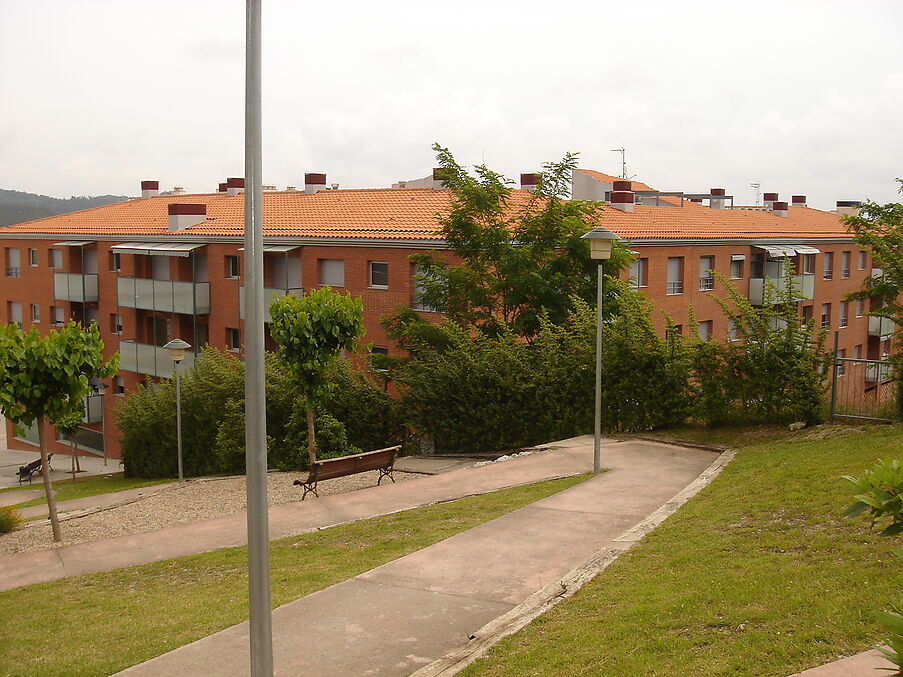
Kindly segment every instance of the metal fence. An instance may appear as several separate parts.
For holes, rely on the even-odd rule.
[[[831,419],[840,418],[862,419],[889,422],[900,420],[903,416],[899,384],[891,362],[884,360],[872,360],[836,357],[831,378]]]

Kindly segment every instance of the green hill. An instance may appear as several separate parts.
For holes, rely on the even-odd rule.
[[[104,195],[100,196],[74,196],[64,199],[12,190],[0,189],[0,227],[55,215],[123,201],[131,198],[127,196]]]

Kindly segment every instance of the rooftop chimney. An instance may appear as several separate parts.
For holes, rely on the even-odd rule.
[[[520,173],[520,183],[521,189],[533,192],[537,189],[540,176],[536,173]]]
[[[715,209],[724,209],[724,202],[723,196],[725,196],[726,192],[724,188],[710,188],[710,194],[714,196],[721,196],[721,200],[717,197],[713,197],[710,201],[710,208]]]
[[[777,216],[784,217],[788,217],[788,206],[787,202],[779,201],[775,201],[772,205],[772,212]]]
[[[634,194],[632,190],[632,185],[630,181],[619,180],[613,182],[610,203],[612,207],[631,214],[634,210]]]
[[[843,201],[836,201],[836,213],[839,215],[843,215],[855,217],[859,215],[861,205],[860,201],[843,200]]]
[[[807,207],[807,202],[805,195],[793,195],[791,199],[791,205],[795,207]]]
[[[203,223],[206,219],[206,204],[173,203],[168,205],[168,217],[169,221],[168,230],[171,232],[181,231],[191,226]]]
[[[763,201],[766,209],[771,210],[773,209],[773,203],[779,200],[779,193],[763,193]]]
[[[447,176],[448,169],[440,168],[434,168],[432,172],[433,189],[439,190],[445,188],[445,180],[443,177]]]
[[[295,191],[297,190],[296,186],[288,185],[285,190],[288,191]]]
[[[218,192],[222,193],[226,193],[227,191],[228,184],[225,182],[218,184]]]
[[[174,186],[171,192],[171,194],[184,194],[184,188],[181,186]]]
[[[228,196],[234,196],[244,192],[245,188],[245,180],[242,176],[238,178],[228,178],[226,182],[226,191]]]
[[[145,180],[141,182],[142,198],[148,198],[159,194],[159,181]]]
[[[305,173],[304,178],[304,192],[310,194],[316,193],[321,190],[325,190],[327,185],[326,174],[320,173]]]

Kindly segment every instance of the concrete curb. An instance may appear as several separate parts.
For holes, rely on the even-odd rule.
[[[551,608],[573,595],[626,551],[654,529],[712,481],[734,457],[738,451],[731,449],[725,451],[698,477],[670,500],[632,528],[595,553],[586,563],[570,571],[559,580],[549,584],[506,613],[482,627],[471,636],[468,644],[452,652],[412,673],[411,677],[452,677],[487,653],[489,649],[505,637],[518,631]]]

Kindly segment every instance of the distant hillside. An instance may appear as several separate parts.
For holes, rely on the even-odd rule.
[[[90,197],[82,196],[64,199],[12,190],[0,189],[0,227],[60,214],[123,201],[131,198],[125,196],[106,195]]]

